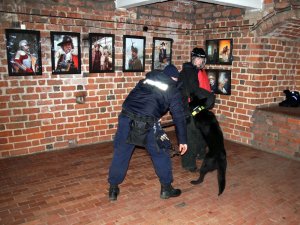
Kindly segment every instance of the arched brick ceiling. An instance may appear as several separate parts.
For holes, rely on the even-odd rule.
[[[254,26],[252,30],[256,32],[257,36],[261,36],[274,37],[291,40],[300,41],[300,7],[295,6],[293,7],[288,7],[280,10],[276,10],[268,15],[262,19]]]
[[[213,0],[194,0],[194,1],[210,3],[215,4],[231,6],[241,8],[257,9],[261,9],[262,7],[262,0]],[[145,5],[168,1],[166,0],[125,0],[127,1],[121,0],[115,0],[116,8],[128,8],[140,6]],[[186,2],[193,2],[190,0],[179,0],[177,1]]]

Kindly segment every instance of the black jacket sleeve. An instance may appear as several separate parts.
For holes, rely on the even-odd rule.
[[[170,110],[176,129],[176,133],[179,144],[187,144],[187,134],[186,121],[184,113],[183,103],[181,99],[182,99],[182,97],[179,91],[177,91],[172,95],[170,103]]]
[[[180,90],[182,94],[183,98],[183,100],[182,98],[184,104],[185,110],[187,113],[188,104],[188,100],[191,96],[195,96],[199,99],[205,99],[205,108],[210,109],[214,107],[215,99],[215,94],[204,89],[199,87],[198,74],[196,69],[192,68],[184,68],[180,73],[179,80]]]

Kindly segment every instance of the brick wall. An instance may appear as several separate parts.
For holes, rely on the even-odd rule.
[[[198,28],[203,30],[203,40],[212,39],[233,38],[233,52],[234,60],[231,66],[207,65],[207,68],[218,69],[228,69],[232,71],[232,92],[231,96],[217,95],[217,99],[218,103],[215,108],[225,134],[225,138],[238,142],[253,145],[253,113],[258,106],[264,106],[277,105],[283,98],[282,90],[286,89],[295,90],[300,90],[299,61],[300,44],[298,40],[299,32],[294,32],[293,36],[286,36],[276,37],[265,31],[270,31],[270,25],[274,32],[278,27],[284,32],[282,24],[274,24],[267,22],[269,27],[265,27],[263,35],[259,36],[252,28],[261,21],[256,12],[256,20],[249,20],[250,16],[248,11],[248,19],[245,15],[246,13],[241,9],[220,6],[204,5],[204,7],[197,9],[198,18],[196,23]],[[278,13],[276,20],[281,21],[286,18],[286,13]],[[272,2],[272,5],[277,7],[287,7],[281,3]],[[202,39],[199,44],[203,44]]]
[[[253,116],[253,124],[254,124],[252,128],[254,137],[252,142],[252,146],[262,150],[281,155],[286,157],[300,159],[300,135],[299,131],[300,123],[300,117],[287,114],[277,113],[271,110],[257,109]]]
[[[138,80],[144,77],[145,73],[122,73],[123,46],[122,39],[124,35],[131,35],[146,36],[146,71],[150,71],[152,56],[152,37],[168,37],[174,40],[174,54],[183,56],[173,58],[175,64],[179,66],[189,58],[189,41],[190,37],[185,35],[185,30],[192,27],[190,20],[193,8],[188,9],[178,4],[163,4],[161,9],[155,6],[135,8],[127,11],[114,9],[114,1],[39,1],[28,1],[1,1],[1,26],[0,35],[1,55],[6,56],[6,51],[5,29],[19,28],[20,24],[24,24],[28,30],[37,30],[41,32],[41,46],[43,70],[43,76],[24,76],[18,77],[8,76],[7,63],[6,57],[1,58],[0,65],[0,125],[0,157],[7,157],[70,147],[112,140],[117,126],[117,116],[120,111],[122,102]],[[81,34],[82,74],[70,75],[51,75],[51,54],[50,31],[64,31],[77,32]],[[87,39],[89,33],[102,33],[115,34],[115,73],[97,73],[89,74],[89,44]],[[86,95],[86,104],[77,104],[75,97],[83,91]],[[149,26],[149,32],[143,32],[143,26]],[[171,119],[168,114],[164,120]]]
[[[286,88],[299,89],[300,84],[299,77],[299,42],[271,37],[259,37],[251,30],[252,20],[245,18],[245,10],[202,3],[186,4],[174,1],[154,4],[122,11],[114,9],[114,0],[92,1],[42,1],[38,2],[31,0],[21,1],[9,1],[5,0],[0,3],[1,11],[0,50],[1,56],[6,56],[6,50],[5,29],[18,28],[21,22],[30,30],[39,30],[41,34],[43,76],[8,77],[6,57],[0,59],[0,157],[7,157],[70,147],[112,140],[117,126],[117,116],[124,99],[138,80],[144,77],[145,73],[122,73],[123,44],[122,39],[123,35],[146,36],[146,71],[151,70],[152,50],[152,37],[165,37],[174,39],[172,62],[180,69],[183,62],[188,61],[191,48],[196,46],[204,47],[204,39],[233,38],[234,46],[234,61],[232,66],[222,66],[210,65],[209,68],[232,69],[232,96],[218,96],[215,111],[219,118],[226,138],[250,145],[253,138],[251,119],[256,106],[277,103],[283,99],[282,90]],[[82,73],[74,75],[51,75],[51,62],[50,31],[69,31],[81,33]],[[102,33],[115,34],[115,73],[88,73],[89,44],[87,38],[89,33]],[[86,104],[77,104],[75,97],[82,92],[86,93]],[[148,32],[142,32],[145,25],[149,28]],[[168,114],[164,120],[171,119]],[[273,6],[273,1],[267,3]]]

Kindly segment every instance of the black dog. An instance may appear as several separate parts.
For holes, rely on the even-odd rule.
[[[283,101],[279,103],[279,106],[288,107],[296,107],[300,106],[300,95],[298,91],[296,91],[284,90],[283,92],[285,93],[286,97],[287,98]]]
[[[217,170],[218,176],[218,181],[219,191],[218,195],[222,194],[225,188],[226,182],[226,170],[227,166],[226,153],[224,145],[224,141],[223,134],[218,121],[214,113],[206,109],[202,106],[203,102],[197,98],[194,97],[192,101],[189,104],[192,114],[194,118],[195,125],[201,132],[206,142],[208,147],[208,151],[205,156],[202,164],[200,170],[200,174],[198,180],[191,181],[192,184],[199,184],[203,182],[204,178],[207,173],[212,171]]]

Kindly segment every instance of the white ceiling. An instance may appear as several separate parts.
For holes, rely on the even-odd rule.
[[[262,9],[262,0],[196,0],[199,2],[204,2],[222,5],[231,6],[239,8],[252,9]],[[123,8],[128,9],[128,8],[140,6],[145,5],[168,1],[166,0],[115,0],[116,8]],[[179,0],[182,2],[190,2],[187,0]]]

